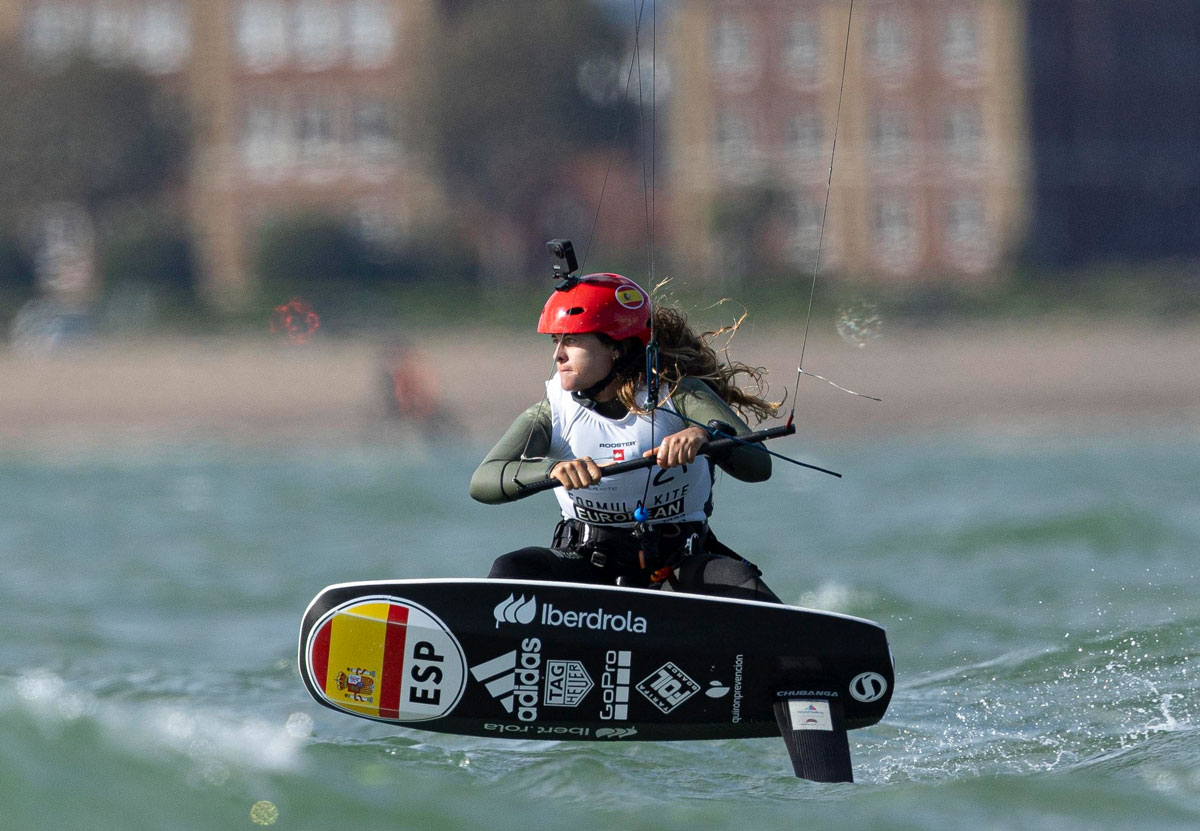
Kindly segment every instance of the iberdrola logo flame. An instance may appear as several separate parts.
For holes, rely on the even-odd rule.
[[[497,629],[500,623],[515,623],[528,624],[534,619],[536,612],[536,596],[532,596],[527,600],[523,594],[517,599],[511,593],[508,598],[497,605],[494,610]]]

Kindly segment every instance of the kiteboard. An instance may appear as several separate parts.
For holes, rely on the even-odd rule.
[[[762,602],[612,586],[511,580],[441,579],[345,583],[324,588],[302,616],[298,666],[307,689],[318,702],[342,713],[417,729],[496,738],[582,741],[701,740],[784,736],[796,775],[818,781],[852,781],[847,730],[875,725],[886,711],[894,686],[893,662],[885,631],[879,624],[851,616]]]

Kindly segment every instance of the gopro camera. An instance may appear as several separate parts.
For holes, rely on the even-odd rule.
[[[554,276],[560,281],[555,289],[564,290],[571,287],[578,279],[574,274],[579,268],[573,246],[570,240],[562,239],[553,239],[546,243],[547,248],[554,260],[553,269]]]

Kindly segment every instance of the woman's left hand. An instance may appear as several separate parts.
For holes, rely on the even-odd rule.
[[[659,446],[644,453],[644,457],[657,456],[656,463],[662,470],[693,463],[699,451],[709,440],[709,434],[702,427],[692,426],[664,438]]]

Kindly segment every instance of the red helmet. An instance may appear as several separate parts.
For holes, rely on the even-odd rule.
[[[537,332],[545,334],[567,334],[602,333],[618,341],[637,337],[645,347],[651,339],[651,307],[649,295],[631,279],[613,273],[598,273],[583,276],[571,287],[563,291],[556,290],[546,303],[538,321]]]

